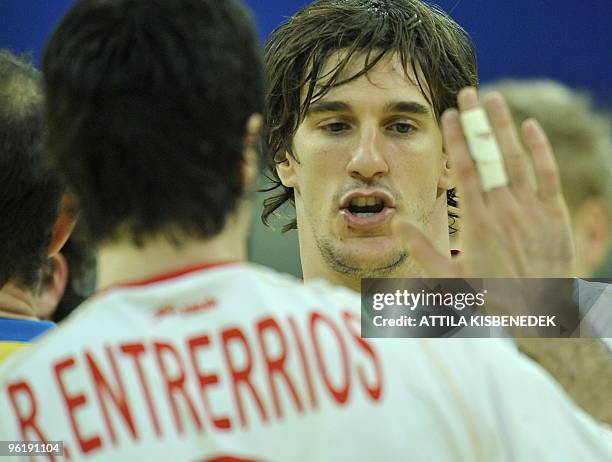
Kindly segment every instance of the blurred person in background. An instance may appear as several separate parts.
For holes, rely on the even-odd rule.
[[[40,320],[51,316],[64,292],[67,279],[66,268],[56,255],[69,235],[73,221],[63,201],[63,188],[57,178],[46,169],[41,147],[43,131],[43,100],[40,85],[40,76],[27,59],[18,57],[3,49],[0,53],[0,362],[12,352],[25,346],[39,335],[53,327],[53,323]]]
[[[612,277],[612,273],[605,274],[602,265],[610,251],[612,240],[612,130],[609,117],[595,109],[588,94],[574,90],[560,83],[551,80],[533,79],[516,80],[509,79],[490,83],[482,88],[483,92],[498,91],[506,98],[516,124],[520,124],[528,118],[536,118],[547,134],[558,162],[562,187],[568,204],[572,224],[577,256],[576,275],[580,277]],[[612,357],[600,341],[588,339],[517,339],[520,350],[538,362],[560,381],[576,402],[598,419],[612,424]],[[567,375],[568,365],[581,372]],[[604,339],[608,344],[612,345],[610,339]]]
[[[489,83],[481,89],[483,93],[495,90],[504,95],[517,125],[529,118],[537,118],[547,134],[558,162],[562,186],[569,208],[577,254],[576,274],[581,277],[594,277],[600,275],[599,271],[612,246],[612,126],[608,116],[595,110],[588,94],[573,90],[562,84],[551,80],[508,80]]]

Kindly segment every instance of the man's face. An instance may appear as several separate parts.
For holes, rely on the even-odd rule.
[[[406,76],[399,60],[394,54],[384,57],[368,74],[346,84],[333,88],[321,98],[313,102],[307,115],[298,128],[293,139],[293,152],[297,160],[287,156],[288,160],[277,168],[284,185],[294,187],[302,263],[305,277],[326,277],[330,269],[337,275],[355,279],[368,276],[405,275],[417,273],[401,240],[394,232],[393,222],[405,219],[418,224],[441,246],[448,246],[446,192],[452,186],[443,149],[442,136],[431,107],[417,85]],[[363,67],[364,57],[359,55],[349,63],[344,76],[354,75]],[[340,54],[329,59],[322,75],[332,69]]]

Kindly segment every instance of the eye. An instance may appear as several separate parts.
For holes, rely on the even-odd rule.
[[[391,131],[398,134],[408,134],[416,130],[416,126],[410,123],[404,122],[396,122],[387,126],[387,130]]]
[[[331,134],[339,134],[350,129],[350,125],[344,122],[334,122],[323,125],[322,128],[323,130]]]

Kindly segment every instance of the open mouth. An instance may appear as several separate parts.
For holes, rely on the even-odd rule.
[[[350,213],[358,216],[367,217],[382,212],[385,207],[385,204],[382,198],[378,197],[362,197],[357,197],[351,200],[347,208]]]
[[[354,191],[347,195],[341,202],[340,213],[349,227],[358,230],[369,230],[380,226],[386,223],[393,213],[395,204],[393,199],[390,195],[383,191],[361,190],[363,191]]]

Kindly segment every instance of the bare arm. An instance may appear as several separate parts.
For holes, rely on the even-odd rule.
[[[600,340],[596,339],[517,339],[520,351],[538,363],[552,375],[562,386],[578,405],[599,421],[612,425],[612,354]]]

